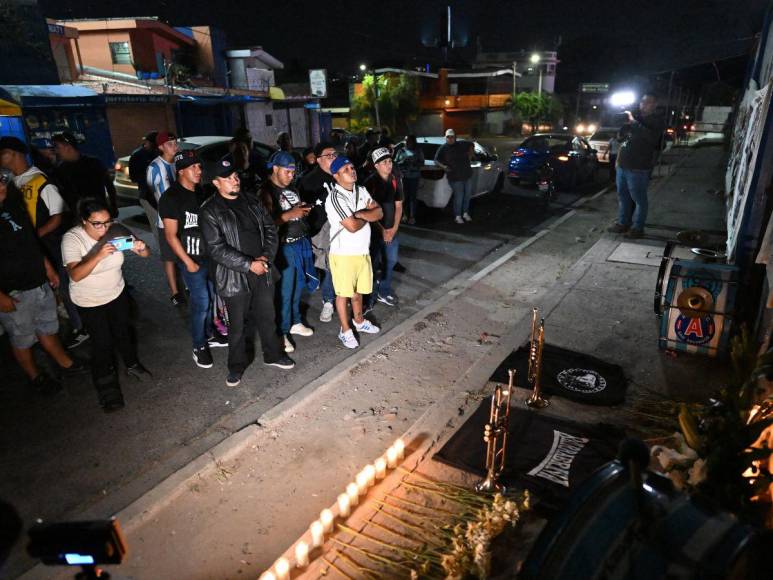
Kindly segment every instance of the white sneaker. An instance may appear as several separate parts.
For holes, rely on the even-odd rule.
[[[284,350],[287,354],[288,353],[294,352],[295,348],[291,341],[289,340],[288,336],[284,336]]]
[[[314,331],[310,328],[301,323],[298,323],[293,325],[290,329],[290,334],[298,335],[306,337],[314,335]]]
[[[353,323],[356,329],[360,332],[371,334],[375,334],[380,332],[380,328],[373,324],[367,319],[364,319],[362,323],[358,324],[355,320]]]
[[[359,344],[353,333],[351,329],[345,332],[340,329],[338,337],[346,348],[353,349],[358,348]]]
[[[331,322],[334,311],[334,306],[332,302],[324,302],[319,318],[321,322]]]
[[[458,224],[463,224],[465,223],[464,219],[460,216],[456,216],[455,219],[455,223]]]
[[[467,222],[471,222],[472,220],[471,215],[470,217],[469,213],[465,212],[462,217],[463,217],[463,220]]]

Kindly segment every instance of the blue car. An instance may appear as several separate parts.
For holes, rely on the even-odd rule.
[[[567,133],[536,134],[528,138],[513,152],[508,167],[508,179],[515,185],[522,182],[535,184],[537,177],[537,170],[546,163],[553,169],[553,174],[559,186],[566,189],[572,189],[579,183],[594,179],[597,171],[597,162],[596,151],[589,144],[585,138]]]

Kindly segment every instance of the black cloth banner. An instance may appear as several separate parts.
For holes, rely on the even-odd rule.
[[[543,393],[547,395],[556,395],[577,402],[594,405],[611,406],[623,403],[628,382],[621,367],[587,355],[545,343],[543,350],[541,384]],[[493,373],[490,380],[508,384],[508,369],[515,369],[517,373],[517,387],[532,389],[527,380],[528,374],[528,346],[524,346],[509,354]]]
[[[549,509],[560,509],[572,491],[598,468],[616,457],[618,445],[625,435],[622,430],[607,424],[587,425],[558,419],[531,411],[511,408],[505,466],[500,482],[507,486],[514,486],[532,491],[540,498],[542,507]],[[434,459],[469,472],[485,476],[485,444],[483,440],[483,432],[490,415],[490,398],[486,398],[470,417],[435,455]]]

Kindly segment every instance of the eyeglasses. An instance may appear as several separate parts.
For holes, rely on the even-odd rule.
[[[322,154],[317,157],[327,157],[334,158],[338,157],[338,153],[336,152],[332,152],[334,153]]]
[[[104,229],[108,227],[114,223],[114,220],[110,220],[102,222],[98,221],[87,220],[89,224],[90,224],[96,229]]]

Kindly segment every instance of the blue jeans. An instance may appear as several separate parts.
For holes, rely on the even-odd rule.
[[[617,167],[616,184],[619,202],[618,223],[624,226],[631,226],[635,229],[643,230],[646,222],[648,207],[647,189],[650,177],[650,171],[625,169]]]
[[[293,246],[284,242],[280,247],[283,258],[283,263],[280,270],[281,274],[280,294],[281,302],[279,315],[280,321],[280,333],[284,335],[288,334],[291,326],[297,323],[301,323],[300,303],[303,290],[303,285],[298,283],[297,278],[298,275]]]
[[[213,302],[212,297],[214,293],[212,282],[208,278],[207,264],[200,264],[198,272],[190,273],[185,266],[178,262],[178,266],[185,284],[190,291],[189,302],[190,328],[193,349],[201,348],[207,345],[207,339],[211,334],[213,322],[212,308]]]
[[[334,303],[336,298],[331,274],[329,270],[324,270],[318,269],[321,276],[321,293],[323,302],[327,302]]]
[[[453,196],[453,205],[455,217],[461,217],[463,213],[468,213],[472,191],[472,178],[462,181],[449,181],[449,184],[452,190]]]
[[[374,286],[374,293],[383,296],[388,296],[393,295],[392,288],[392,281],[394,266],[398,262],[399,244],[399,237],[396,235],[390,244],[385,243],[382,237],[373,240],[371,257],[374,276],[378,276],[377,271],[382,270],[380,278],[376,278]]]

